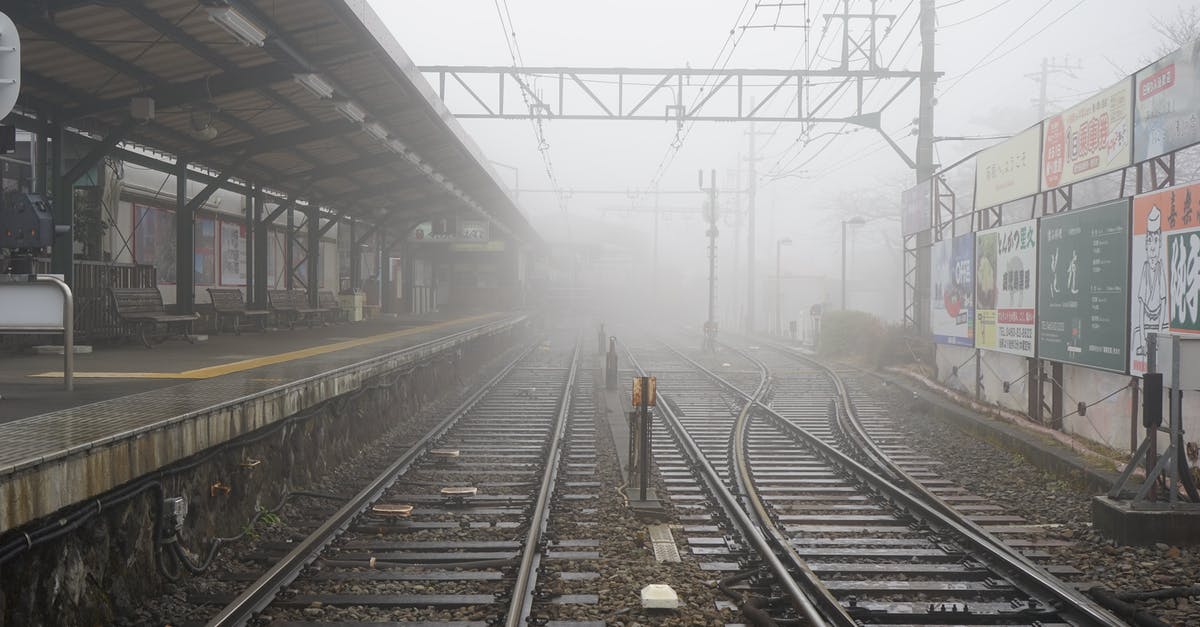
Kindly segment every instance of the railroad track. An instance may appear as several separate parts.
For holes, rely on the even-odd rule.
[[[950,505],[948,501],[933,492],[937,479],[924,486],[909,474],[920,469],[893,444],[879,445],[885,431],[878,420],[874,436],[868,435],[855,405],[869,406],[837,373],[814,362],[797,362],[801,355],[777,356],[769,367],[757,352],[742,352],[726,347],[719,360],[703,362],[675,351],[645,350],[645,367],[659,377],[659,388],[667,401],[655,438],[656,460],[673,503],[696,506],[698,520],[709,505],[696,481],[684,472],[708,464],[725,487],[737,493],[741,510],[751,516],[769,545],[768,552],[737,539],[744,532],[728,522],[684,527],[692,551],[712,558],[711,569],[743,572],[760,559],[785,561],[791,579],[821,616],[809,623],[1000,624],[1124,624]],[[771,578],[746,578],[746,596],[768,599],[780,596],[770,586],[788,586],[785,577],[772,568]],[[763,607],[778,618],[793,618],[802,605],[793,599],[789,607]],[[685,433],[697,443],[695,450],[675,445]],[[1038,557],[1036,546],[1024,550]]]
[[[590,375],[579,370],[579,342],[562,347],[544,343],[524,351],[450,413],[432,430],[284,555],[209,621],[208,625],[244,625],[266,612],[277,622],[386,620],[469,626],[524,625],[548,603],[588,603],[587,595],[548,594],[552,579],[569,579],[571,575],[545,566],[556,559],[587,559],[593,541],[564,535],[577,530],[561,525],[552,539],[546,532],[562,503],[561,486],[586,488],[594,468],[594,441]]]

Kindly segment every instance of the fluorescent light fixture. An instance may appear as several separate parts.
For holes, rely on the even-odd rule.
[[[427,175],[432,175],[434,172],[433,167],[428,164],[421,164],[420,167],[423,172]]]
[[[400,141],[395,139],[392,139],[387,142],[387,146],[394,152],[401,155],[405,155],[407,151],[407,147]]]
[[[439,173],[434,173],[432,176],[434,180],[435,180],[439,183],[444,184],[446,183],[446,180],[444,176]]]
[[[388,130],[379,124],[374,122],[364,124],[363,128],[364,131],[379,141],[387,143],[388,139]]]
[[[306,74],[295,74],[294,79],[311,93],[317,97],[323,99],[331,99],[335,93],[333,87],[317,74],[312,73]]]
[[[208,9],[209,19],[247,46],[263,47],[267,33],[236,10],[229,7],[214,7]]]
[[[366,114],[364,110],[354,103],[350,101],[339,101],[335,106],[336,110],[347,119],[353,122],[360,123],[364,122],[366,118]]]

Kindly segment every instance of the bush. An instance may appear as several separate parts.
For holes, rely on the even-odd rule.
[[[832,311],[822,316],[818,348],[818,353],[822,356],[873,368],[910,362],[924,357],[921,353],[926,342],[914,342],[909,333],[902,325],[888,326],[871,314],[859,311]]]

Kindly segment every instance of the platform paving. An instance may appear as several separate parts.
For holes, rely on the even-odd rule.
[[[149,349],[131,346],[99,351],[77,361],[77,391],[64,393],[55,366],[61,362],[52,357],[7,357],[0,361],[0,411],[6,420],[0,424],[0,532],[73,504],[190,455],[304,410],[329,398],[358,388],[362,381],[487,334],[500,332],[522,322],[524,315],[495,313],[447,319],[393,319],[256,335],[222,336],[194,345],[176,341]]]

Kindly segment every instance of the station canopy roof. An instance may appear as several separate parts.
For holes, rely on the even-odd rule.
[[[38,112],[88,136],[94,146],[118,140],[115,157],[160,153],[166,165],[180,158],[209,172],[208,178],[258,184],[272,193],[374,223],[405,224],[439,212],[482,213],[519,240],[536,241],[535,234],[476,145],[456,121],[365,0],[104,0],[11,0],[3,9],[17,23],[22,40],[22,92],[11,120],[27,129]],[[154,119],[141,120],[133,103],[153,99]]]

